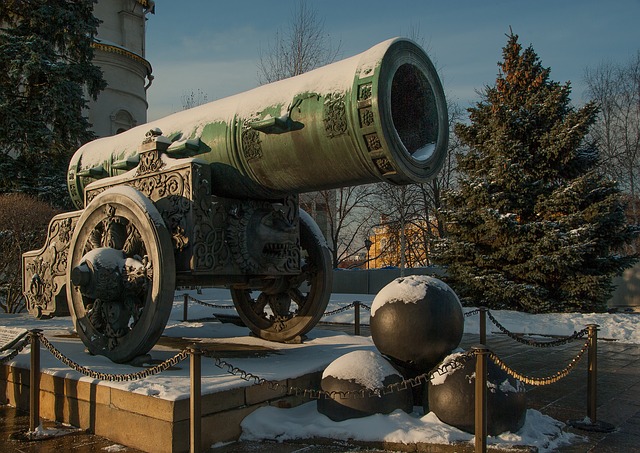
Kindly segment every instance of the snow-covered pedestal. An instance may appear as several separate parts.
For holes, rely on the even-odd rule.
[[[245,380],[217,366],[213,358],[202,357],[202,446],[205,450],[215,443],[237,440],[241,434],[240,422],[256,409],[266,406],[290,408],[312,400],[302,392],[287,394],[289,388],[318,390],[323,369],[336,358],[349,351],[374,348],[369,339],[320,330],[313,331],[304,345],[272,343],[251,336],[248,328],[212,322],[212,309],[193,304],[189,310],[190,320],[209,318],[207,322],[182,322],[183,306],[180,297],[174,304],[170,320],[161,339],[151,352],[152,361],[141,367],[113,363],[107,357],[87,355],[83,344],[74,332],[70,318],[38,320],[27,314],[2,316],[2,324],[18,329],[42,329],[45,337],[66,357],[94,372],[112,374],[135,373],[167,360],[194,343],[232,365],[279,385],[256,385],[255,380]],[[154,453],[185,452],[189,450],[189,358],[163,372],[140,380],[124,382],[113,382],[86,377],[62,363],[41,345],[40,416],[45,419],[65,422],[127,446]],[[29,384],[30,352],[28,347],[14,359],[0,366],[0,401],[23,410],[29,410]],[[233,305],[228,291],[208,290],[207,294],[198,296],[224,304]]]

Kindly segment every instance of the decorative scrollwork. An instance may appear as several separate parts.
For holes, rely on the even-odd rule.
[[[391,173],[395,172],[395,169],[391,163],[388,158],[384,157],[382,158],[376,159],[375,158],[374,163],[380,172],[380,173],[384,174]]]
[[[242,151],[246,160],[249,161],[262,158],[263,156],[262,146],[260,138],[259,132],[250,126],[250,121],[248,121],[243,124],[241,135]]]
[[[209,272],[221,269],[230,262],[230,253],[226,239],[227,213],[222,203],[210,197],[210,181],[206,170],[198,165],[194,165],[193,170],[193,240],[192,252],[195,272]]]
[[[330,139],[347,133],[347,119],[345,101],[345,97],[343,93],[334,93],[327,95],[324,104],[324,120],[325,132]]]
[[[360,85],[358,88],[358,100],[361,101],[367,100],[371,98],[372,94],[372,83],[368,83],[366,84]]]
[[[156,150],[150,150],[150,151],[139,153],[140,159],[136,172],[137,175],[144,175],[149,173],[153,173],[157,172],[162,169],[165,165],[160,156],[160,153]]]
[[[171,233],[173,242],[176,250],[181,251],[189,245],[189,235],[188,214],[191,209],[191,192],[190,171],[189,167],[157,173],[144,174],[133,179],[120,182],[120,184],[135,188],[151,200],[158,203],[163,219]],[[87,201],[91,202],[95,197],[106,190],[109,186],[92,188],[87,193]]]
[[[67,266],[69,244],[77,219],[77,214],[70,213],[54,217],[49,225],[46,243],[42,250],[25,253],[23,260],[23,292],[26,297],[28,311],[37,316],[53,314],[58,308],[65,312],[67,307],[57,307],[56,296],[62,288]]]
[[[359,110],[360,126],[361,128],[368,127],[374,125],[375,119],[374,121],[374,116],[373,111],[371,107],[367,107]]]
[[[382,144],[377,134],[375,133],[371,133],[373,134],[368,134],[364,136],[367,146],[368,152],[375,151],[382,149]]]

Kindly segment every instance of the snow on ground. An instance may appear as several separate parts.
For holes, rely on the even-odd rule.
[[[262,407],[243,419],[241,441],[252,441],[270,439],[281,441],[296,439],[310,439],[316,437],[360,441],[382,441],[407,444],[416,443],[449,444],[466,442],[474,445],[474,436],[441,422],[433,412],[422,415],[418,407],[411,415],[399,410],[386,415],[378,414],[366,417],[335,422],[316,411],[316,402],[310,402],[291,409],[281,409],[274,407]],[[506,447],[521,445],[537,446],[540,453],[549,452],[562,445],[570,444],[581,437],[561,430],[565,424],[530,408],[527,412],[525,426],[517,433],[505,433],[499,436],[488,436],[486,444]]]
[[[250,336],[247,328],[207,321],[213,313],[236,314],[233,310],[207,307],[193,302],[189,304],[189,322],[182,322],[183,311],[182,294],[186,293],[200,300],[220,305],[233,306],[228,290],[204,289],[201,295],[194,291],[177,291],[171,316],[164,333],[168,337],[189,338],[207,343],[232,343],[258,346],[270,349],[268,356],[228,359],[233,365],[268,380],[277,380],[323,370],[335,359],[351,351],[362,350],[376,351],[370,337],[359,337],[322,329],[321,325],[310,332],[308,341],[301,345],[272,343]],[[243,421],[243,439],[277,439],[318,437],[399,442],[426,441],[448,443],[456,441],[472,441],[472,436],[442,423],[431,413],[427,414],[398,412],[335,423],[316,411],[315,401],[293,409],[261,408]],[[510,311],[491,311],[496,319],[511,331],[532,334],[569,335],[592,323],[600,325],[599,337],[616,340],[622,343],[640,344],[640,316],[633,314],[563,314],[531,315]],[[73,328],[70,317],[38,320],[27,314],[8,315],[0,314],[0,324],[5,327],[29,329],[43,329],[45,336],[69,358],[97,372],[124,374],[141,370],[127,365],[114,364],[107,358],[85,354],[83,345],[75,338],[70,338]],[[550,451],[561,444],[570,442],[576,437],[561,430],[563,424],[533,410],[528,410],[526,425],[516,434],[507,434],[489,439],[489,443],[508,445],[525,444],[538,446],[541,452]],[[169,371],[138,381],[117,383],[103,381],[98,384],[170,400],[184,399],[189,397],[189,366],[186,360]],[[252,384],[215,366],[213,360],[202,360],[202,393],[208,393]],[[81,375],[58,361],[49,353],[43,352],[40,358],[46,373],[90,382],[94,380]],[[333,294],[326,311],[332,311],[358,300],[370,308],[374,295]],[[321,319],[330,322],[353,323],[354,310],[350,309]],[[165,360],[176,354],[176,350],[157,345],[151,353],[154,360]],[[479,328],[478,315],[465,317],[465,333],[477,333]],[[29,353],[28,348],[9,363],[29,369]],[[361,309],[361,323],[369,324],[369,312]],[[497,332],[496,328],[488,321],[488,335]]]

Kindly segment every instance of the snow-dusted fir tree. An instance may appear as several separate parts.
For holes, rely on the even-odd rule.
[[[0,9],[0,192],[22,191],[44,195],[55,201],[68,200],[65,179],[66,168],[69,158],[80,145],[93,137],[83,113],[86,104],[85,93],[95,98],[105,85],[100,69],[93,65],[92,41],[97,31],[98,22],[93,15],[94,0],[82,0],[70,2],[65,0],[31,1],[1,0]]]
[[[446,214],[447,236],[438,245],[434,259],[447,267],[451,285],[464,300],[471,304],[533,312],[604,310],[612,289],[611,278],[633,264],[635,258],[616,254],[622,245],[631,240],[634,231],[627,225],[622,201],[615,183],[602,177],[596,170],[598,151],[584,139],[596,118],[597,108],[592,102],[576,110],[570,103],[570,87],[550,80],[550,69],[544,68],[532,47],[523,49],[513,32],[508,37],[495,86],[485,87],[481,101],[469,109],[470,124],[457,124],[455,131],[469,152],[458,156],[459,185],[457,190],[449,192]]]

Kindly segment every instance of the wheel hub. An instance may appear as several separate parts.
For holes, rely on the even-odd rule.
[[[108,247],[102,247],[90,251],[83,256],[79,264],[71,270],[71,282],[78,287],[85,301],[88,317],[95,328],[103,332],[109,339],[109,347],[114,348],[117,343],[117,338],[124,336],[136,323],[140,316],[140,310],[143,305],[151,269],[146,263],[135,258],[127,258],[124,251]]]

